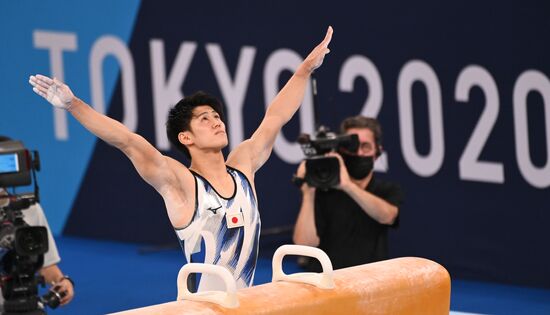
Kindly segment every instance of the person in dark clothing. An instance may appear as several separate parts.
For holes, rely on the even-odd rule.
[[[293,239],[295,244],[319,247],[327,253],[335,269],[343,268],[388,259],[388,227],[398,227],[399,208],[402,201],[402,192],[399,185],[375,178],[373,171],[374,161],[382,154],[382,131],[380,125],[376,119],[360,116],[346,118],[341,125],[341,134],[357,134],[360,143],[357,152],[332,152],[327,155],[338,158],[340,165],[340,182],[338,186],[325,191],[310,187],[307,183],[301,184],[302,201],[294,231]],[[298,168],[296,177],[305,178],[305,161]],[[315,271],[321,268],[317,262],[312,261],[307,268]]]

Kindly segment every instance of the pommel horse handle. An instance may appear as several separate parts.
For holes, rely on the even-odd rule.
[[[283,245],[276,250],[272,261],[272,265],[273,273],[272,282],[285,281],[310,284],[323,289],[330,289],[334,288],[333,273],[332,263],[326,253],[320,249],[313,247],[298,245]],[[322,269],[321,273],[306,272],[287,275],[282,271],[282,260],[285,255],[296,255],[312,257],[317,259],[321,262]]]
[[[181,268],[178,274],[177,283],[178,293],[177,300],[184,300],[203,301],[215,303],[227,308],[235,308],[239,306],[239,302],[236,293],[236,283],[231,273],[225,267],[210,264],[192,263],[188,263]],[[226,291],[206,291],[194,293],[190,292],[187,285],[187,278],[192,273],[209,273],[219,276],[224,282],[226,287]]]

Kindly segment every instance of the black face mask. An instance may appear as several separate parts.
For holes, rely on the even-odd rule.
[[[348,172],[351,177],[355,179],[363,179],[369,175],[373,168],[374,164],[374,160],[373,156],[359,156],[342,153],[341,155],[343,159]]]

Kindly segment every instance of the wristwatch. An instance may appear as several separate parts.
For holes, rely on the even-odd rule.
[[[292,178],[292,183],[294,183],[298,188],[302,188],[300,187],[305,183],[305,179],[301,177],[299,177],[295,175]]]
[[[68,280],[72,285],[74,289],[75,285],[75,284],[73,280],[67,275],[62,275],[64,276],[60,279],[59,279],[58,283],[64,280]]]

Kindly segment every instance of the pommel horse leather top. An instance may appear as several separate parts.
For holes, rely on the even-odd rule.
[[[283,281],[273,282],[236,291],[238,306],[231,308],[224,307],[210,302],[182,300],[116,313],[118,315],[161,314],[165,315],[186,314],[279,314],[283,315],[330,314],[389,314],[448,315],[450,307],[450,278],[446,269],[433,261],[415,257],[404,257],[337,270],[331,273],[334,285],[332,289],[321,288],[308,284]]]

